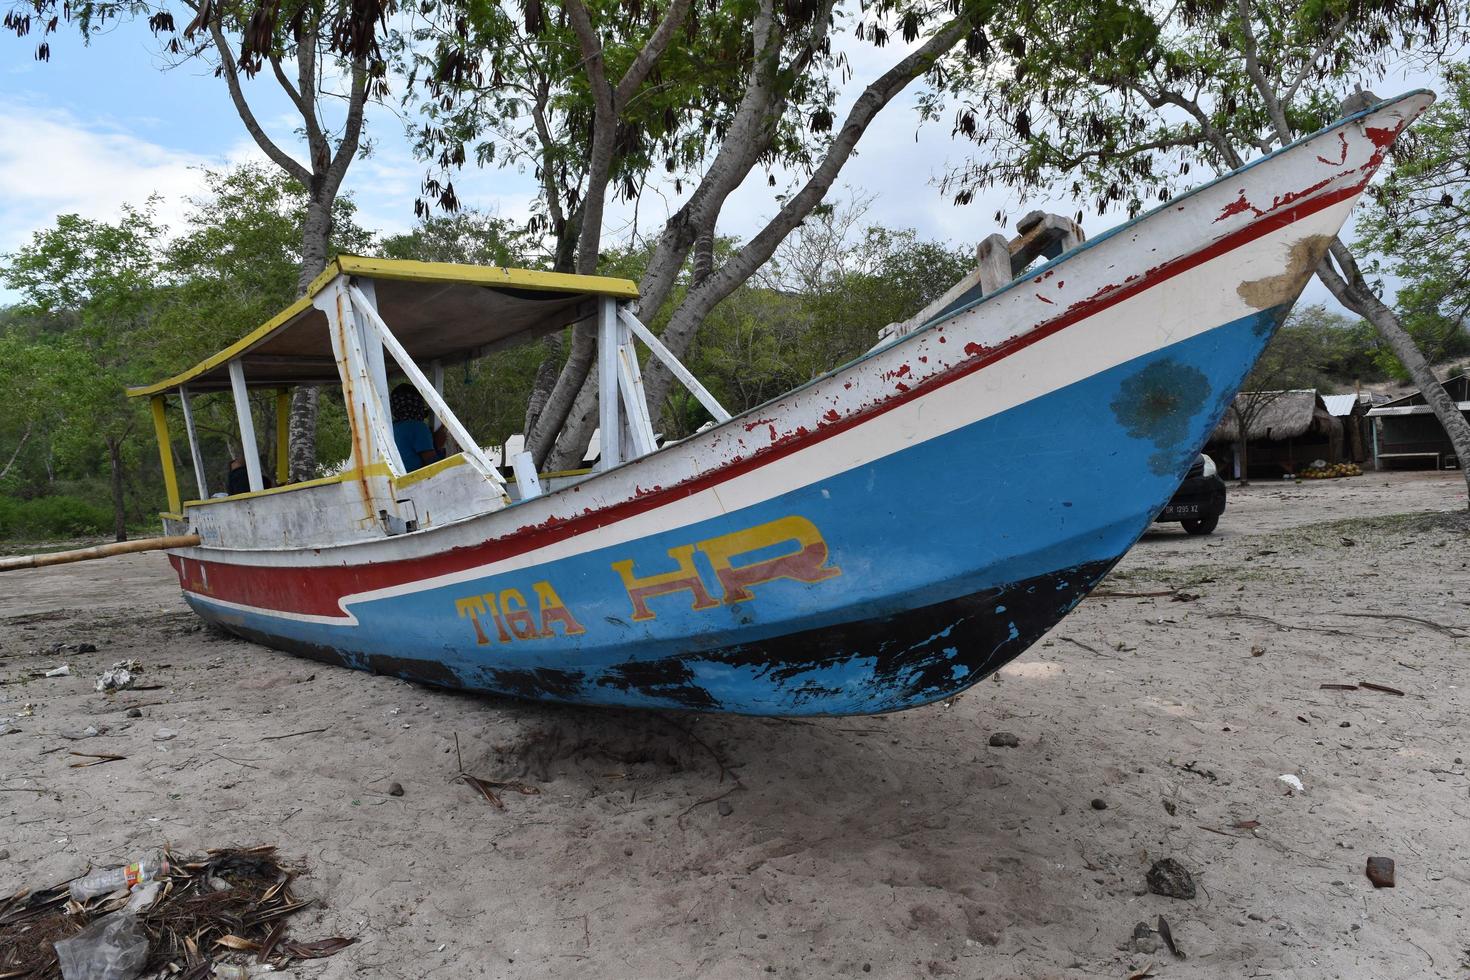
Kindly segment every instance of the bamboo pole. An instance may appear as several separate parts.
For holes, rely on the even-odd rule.
[[[0,572],[50,566],[140,552],[197,546],[201,543],[201,537],[195,534],[140,539],[60,552],[5,558],[0,558]]]

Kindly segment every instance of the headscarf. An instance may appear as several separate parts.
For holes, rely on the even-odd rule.
[[[390,396],[390,405],[393,422],[426,419],[429,413],[428,408],[422,396],[411,383],[403,382],[393,389]]]

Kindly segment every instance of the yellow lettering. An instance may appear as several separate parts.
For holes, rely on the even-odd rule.
[[[534,616],[528,609],[524,596],[518,589],[510,588],[500,592],[500,604],[504,614],[505,622],[516,637],[520,639],[529,639],[537,636],[537,628]]]
[[[692,609],[697,610],[710,608],[719,605],[708,592],[693,562],[694,545],[685,545],[668,550],[668,555],[679,565],[675,570],[639,578],[633,574],[634,561],[628,560],[613,563],[612,568],[620,575],[633,606],[633,620],[640,621],[652,619],[656,616],[648,607],[648,599],[688,590],[693,596]]]
[[[455,605],[460,618],[469,618],[474,629],[478,645],[487,645],[490,641],[481,627],[478,617],[485,613],[485,605],[481,598],[476,596],[456,600]]]
[[[567,637],[584,634],[586,630],[572,615],[548,581],[533,583],[533,589],[538,599],[540,618],[540,631],[538,635],[542,637],[553,637],[552,623],[560,622],[564,633]]]
[[[753,599],[749,587],[783,578],[806,583],[819,582],[841,574],[840,568],[826,564],[829,557],[828,547],[817,528],[806,518],[793,515],[751,528],[699,542],[697,547],[708,556],[714,571],[724,590],[723,602],[728,605]],[[744,554],[788,542],[795,548],[774,557],[736,566],[732,560]]]

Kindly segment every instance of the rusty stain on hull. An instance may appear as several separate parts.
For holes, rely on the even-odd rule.
[[[1311,235],[1298,240],[1291,247],[1286,270],[1279,275],[1243,282],[1238,286],[1236,292],[1250,307],[1263,310],[1271,307],[1293,302],[1307,280],[1315,271],[1333,240],[1332,236],[1320,235]]]

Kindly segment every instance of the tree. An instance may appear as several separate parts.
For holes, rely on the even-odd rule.
[[[206,193],[190,199],[185,224],[163,249],[164,271],[172,288],[168,303],[160,312],[160,335],[170,341],[168,352],[176,364],[192,363],[217,351],[273,317],[297,298],[303,262],[301,231],[312,203],[305,188],[278,168],[248,162],[229,169],[204,171]],[[333,203],[328,254],[360,254],[375,249],[375,236],[357,222],[356,207],[350,195],[338,195]]]
[[[996,160],[953,173],[949,185],[959,202],[971,200],[978,188],[997,184],[1028,188],[1068,181],[1073,198],[1092,201],[1100,213],[1115,204],[1136,215],[1151,196],[1164,201],[1196,164],[1220,173],[1243,165],[1248,151],[1269,151],[1330,122],[1342,112],[1353,84],[1365,73],[1383,74],[1388,64],[1411,50],[1429,58],[1467,38],[1467,8],[1445,0],[1317,0],[1304,4],[1279,0],[1206,0],[1161,8],[1130,0],[1101,0],[1069,15],[1057,6],[1011,6],[1005,70],[1011,76],[989,86],[974,78],[955,78],[950,91],[962,97],[954,128],[991,148]],[[1375,294],[1351,249],[1335,239],[1316,273],[1341,304],[1371,322],[1422,391],[1460,454],[1470,452],[1470,427],[1440,384],[1398,316]],[[1372,102],[1361,93],[1351,100],[1359,108]]]
[[[305,189],[307,201],[301,221],[297,295],[302,295],[328,262],[333,210],[349,167],[360,147],[365,106],[370,93],[386,94],[385,70],[375,28],[387,8],[374,1],[342,5],[310,0],[284,8],[278,3],[251,4],[224,0],[183,0],[183,9],[191,18],[180,36],[173,10],[132,0],[18,0],[4,17],[4,27],[21,38],[38,28],[37,60],[51,59],[50,38],[65,24],[74,25],[85,40],[90,40],[115,20],[144,17],[170,60],[200,59],[215,66],[215,74],[225,81],[231,102],[253,141],[282,172]],[[267,135],[250,103],[241,77],[253,78],[268,65],[272,76],[299,116],[299,135],[305,143],[304,161]],[[316,388],[300,385],[293,396],[290,418],[292,479],[308,479],[315,471]],[[339,128],[328,127],[326,108],[340,100],[343,107]],[[329,82],[334,77],[346,79],[344,91]]]
[[[21,293],[31,312],[53,319],[50,348],[32,355],[50,364],[54,395],[52,407],[64,420],[55,435],[58,448],[68,455],[84,455],[103,447],[108,463],[116,540],[126,539],[125,472],[135,452],[129,441],[143,426],[144,408],[123,394],[127,373],[148,361],[148,352],[155,350],[155,314],[163,295],[159,274],[161,241],[165,230],[155,222],[150,206],[143,209],[127,207],[118,223],[106,223],[63,214],[52,229],[38,232],[0,268],[0,281]],[[85,354],[86,370],[77,374],[77,351]]]
[[[1358,224],[1358,248],[1380,257],[1369,265],[1370,274],[1400,279],[1396,304],[1431,361],[1470,353],[1470,318],[1470,63],[1445,65],[1442,100],[1425,113],[1406,137],[1406,152],[1399,154],[1386,180],[1371,197]]]
[[[945,59],[961,47],[967,56],[977,56],[988,47],[983,28],[992,8],[984,1],[956,4],[954,15],[941,19],[935,10],[915,6],[869,7],[853,33],[880,46],[899,33],[911,48],[861,91],[848,113],[819,151],[813,153],[806,179],[780,198],[778,209],[763,227],[717,266],[696,261],[699,271],[670,315],[660,338],[675,356],[682,356],[713,308],[754,275],[787,236],[821,204],[871,122],[901,92],[922,75],[943,73]],[[750,34],[754,68],[721,140],[714,146],[688,199],[664,224],[640,284],[640,307],[650,316],[668,300],[697,240],[711,241],[723,209],[731,194],[773,150],[794,91],[790,78],[810,68],[813,50],[828,50],[834,0],[825,0],[807,26],[792,34],[772,0],[759,0]],[[589,377],[585,366],[569,360],[527,444],[539,460],[556,449],[555,466],[579,458],[597,422],[597,379]],[[651,362],[643,378],[650,404],[662,404],[675,380],[661,362]],[[815,128],[826,132],[835,120],[828,110]]]
[[[387,258],[483,265],[524,265],[525,233],[516,229],[509,220],[467,208],[445,215],[425,215],[410,232],[384,237],[378,249]]]

